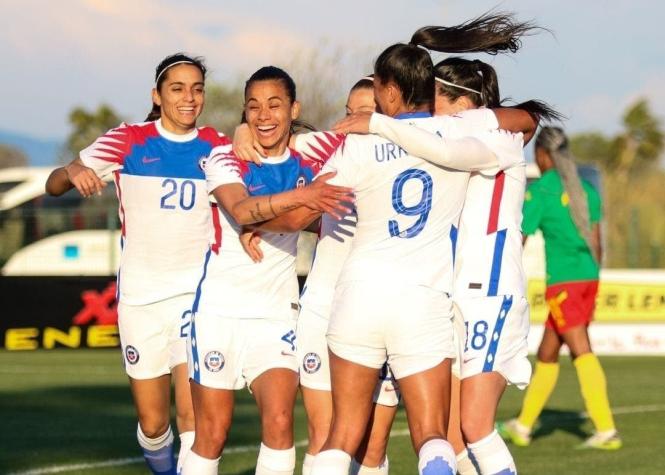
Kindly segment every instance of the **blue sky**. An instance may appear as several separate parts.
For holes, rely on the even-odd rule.
[[[129,120],[142,120],[148,109],[154,67],[165,55],[182,50],[206,56],[214,79],[239,78],[267,63],[285,64],[291,55],[323,43],[350,51],[366,66],[389,44],[408,40],[415,29],[428,24],[456,24],[493,7],[516,12],[521,19],[533,19],[554,32],[524,39],[524,48],[514,56],[485,58],[497,68],[503,95],[519,99],[539,97],[553,104],[570,118],[565,126],[571,131],[598,130],[614,132],[619,128],[621,112],[638,97],[648,97],[656,114],[665,118],[665,55],[665,2],[642,0],[556,0],[455,1],[447,0],[337,0],[325,3],[320,1],[196,0],[184,1],[164,0],[3,0],[0,10],[0,45],[4,66],[0,81],[4,114],[0,114],[0,129],[28,133],[37,137],[60,138],[68,133],[67,114],[76,105],[92,107],[107,101]],[[331,77],[350,81],[366,71],[331,71]]]

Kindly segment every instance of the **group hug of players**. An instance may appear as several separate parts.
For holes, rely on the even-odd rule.
[[[195,126],[204,104],[205,67],[201,58],[176,53],[158,64],[152,96],[153,109],[144,123],[121,125],[101,136],[68,165],[52,172],[45,188],[57,196],[74,187],[85,197],[101,192],[106,175],[114,175],[122,227],[122,256],[118,276],[119,328],[125,365],[139,419],[137,439],[154,474],[217,474],[232,421],[235,391],[247,387],[256,400],[263,428],[256,468],[256,474],[294,474],[296,462],[292,411],[300,388],[308,418],[309,441],[302,474],[386,474],[390,470],[386,452],[390,429],[400,397],[404,405],[420,474],[516,474],[513,458],[494,428],[497,405],[507,384],[525,387],[532,378],[526,343],[529,321],[522,266],[522,212],[526,182],[523,147],[534,135],[540,118],[557,118],[559,114],[537,100],[502,109],[495,69],[482,61],[451,57],[434,66],[429,52],[516,52],[521,38],[536,28],[507,14],[491,13],[453,27],[424,27],[408,43],[391,45],[377,57],[373,74],[355,83],[347,99],[347,115],[331,132],[291,133],[300,111],[294,80],[283,70],[272,66],[259,68],[246,82],[243,118],[232,141],[211,128]],[[295,269],[297,231],[310,228],[320,234],[312,267],[300,297]],[[173,380],[180,449],[176,464],[170,418],[170,388]]]

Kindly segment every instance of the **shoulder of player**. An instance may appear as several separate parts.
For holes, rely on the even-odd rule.
[[[204,141],[210,143],[214,147],[218,146],[231,145],[232,142],[230,138],[221,132],[217,131],[215,128],[208,126],[203,126],[197,128],[199,138]]]
[[[213,170],[220,168],[228,167],[237,170],[242,175],[243,175],[249,172],[249,164],[243,160],[238,158],[228,145],[218,145],[212,149],[208,157],[202,159],[200,165],[204,172],[208,173]]]
[[[338,134],[328,131],[318,131],[295,135],[295,151],[307,159],[324,163],[341,147],[343,148],[346,140],[346,135],[342,134]]]

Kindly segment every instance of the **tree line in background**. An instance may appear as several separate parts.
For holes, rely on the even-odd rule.
[[[571,150],[580,162],[594,164],[602,173],[605,225],[605,266],[615,268],[665,268],[665,170],[660,162],[665,144],[665,133],[661,123],[650,109],[647,100],[640,99],[628,107],[622,118],[622,130],[611,136],[598,132],[573,134],[570,138]],[[344,105],[347,89],[355,80],[344,86],[341,79],[330,81],[329,64],[340,64],[347,60],[341,50],[332,50],[324,55],[306,50],[284,67],[293,77],[298,87],[298,99],[303,104],[301,119],[321,129],[325,129],[344,114]],[[242,111],[244,79],[224,83],[209,81],[206,87],[206,106],[198,124],[212,126],[230,136],[240,120]],[[69,121],[72,127],[60,158],[61,163],[67,162],[106,131],[122,122],[122,117],[110,106],[103,104],[91,111],[78,107],[70,112]],[[0,167],[26,165],[26,156],[11,147],[0,145]]]
[[[647,100],[640,99],[628,107],[622,118],[622,130],[614,136],[608,136],[599,132],[582,133],[571,136],[571,150],[580,162],[593,163],[602,171],[605,223],[606,267],[623,268],[665,268],[665,172],[661,160],[665,143],[665,135],[661,123],[650,109]]]

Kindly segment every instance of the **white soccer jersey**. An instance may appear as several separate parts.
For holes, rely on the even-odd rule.
[[[456,239],[454,298],[462,298],[511,294],[518,296],[525,295],[525,279],[522,264],[522,241],[521,232],[522,210],[526,181],[525,162],[520,150],[521,160],[499,160],[503,169],[496,174],[489,175],[476,172],[471,174],[458,229],[452,229]],[[488,109],[476,109],[463,112],[452,117],[442,116],[441,120],[448,122],[455,119],[460,134],[473,134],[480,130],[497,129],[499,124],[493,112]],[[440,155],[441,142],[438,137],[431,136],[424,140],[422,135],[414,135],[410,129],[403,127],[391,138],[413,153],[416,148],[420,157],[436,160]]]
[[[440,167],[410,155],[395,144],[377,136],[363,136],[349,135],[321,172],[336,170],[338,174],[332,181],[355,189],[358,223],[350,254],[339,277],[339,283],[357,281],[387,282],[429,287],[444,292],[453,293],[453,226],[458,223],[469,178],[469,172]],[[475,143],[467,141],[462,149],[468,150],[474,161],[470,166],[467,157],[453,153],[447,156],[449,166],[463,168],[471,166],[478,169],[496,168],[497,156],[484,147],[471,147]],[[436,133],[446,138],[457,138],[462,130],[455,125],[455,120],[443,120],[419,113],[404,116],[409,122],[430,133]],[[519,142],[506,134],[492,138],[504,145],[514,149]],[[450,236],[450,240],[441,239]]]
[[[313,262],[300,298],[300,306],[328,320],[333,299],[335,286],[344,263],[350,251],[358,216],[354,212],[338,220],[327,214],[322,215],[320,229]],[[296,136],[295,146],[297,151],[310,160],[323,166],[339,146],[343,143],[345,136],[328,132],[314,132]]]
[[[298,287],[295,269],[296,248],[298,233],[262,233],[261,247],[264,257],[260,263],[254,263],[244,251],[239,240],[240,227],[224,209],[214,204],[213,221],[214,233],[206,258],[202,277],[195,299],[193,312],[228,318],[296,319],[298,305]],[[264,195],[286,191],[311,182],[315,172],[313,165],[288,149],[283,156],[264,158],[262,166],[240,161],[225,149],[214,149],[204,167],[209,193],[221,185],[236,183],[246,185],[249,195]]]
[[[199,160],[217,146],[230,146],[230,141],[210,127],[199,128],[187,135],[178,135],[167,132],[159,121],[137,124],[124,124],[108,132],[79,154],[82,162],[101,177],[113,172],[119,201],[119,211],[122,227],[122,253],[118,275],[119,302],[129,305],[144,305],[195,291],[211,228],[209,206],[203,171],[199,168]]]

